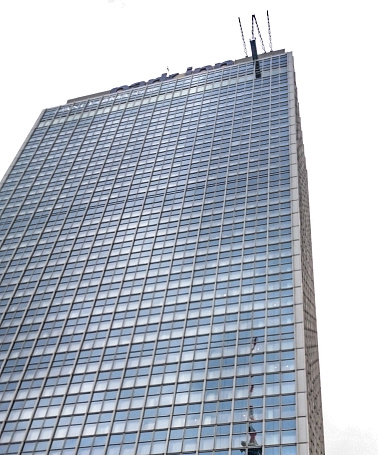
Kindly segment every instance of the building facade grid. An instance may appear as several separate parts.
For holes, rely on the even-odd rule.
[[[303,276],[312,278],[312,269],[304,274],[304,240],[312,242],[299,218],[308,196],[298,183],[301,140],[291,53],[280,53],[260,59],[261,78],[255,78],[253,61],[245,59],[223,67],[159,83],[75,102],[43,111],[1,186],[0,381],[0,454],[97,455],[193,454],[200,455],[298,455],[323,453],[318,371],[310,366],[317,362],[316,338],[308,336],[315,319],[312,294],[307,298],[312,324],[304,324]],[[311,365],[307,351],[314,353]]]

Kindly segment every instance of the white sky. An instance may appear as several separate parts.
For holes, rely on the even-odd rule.
[[[171,72],[183,73],[188,66],[197,67],[244,56],[237,17],[241,16],[246,40],[250,37],[251,14],[256,14],[267,49],[266,12],[269,8],[274,50],[283,48],[294,53],[299,98],[309,177],[323,403],[327,455],[377,455],[378,451],[377,302],[375,283],[378,279],[374,257],[378,256],[377,237],[377,143],[376,139],[378,98],[374,56],[377,46],[374,2],[361,1],[348,4],[338,1],[256,1],[234,0],[229,2],[209,0],[173,1],[87,0],[3,0],[0,5],[0,56],[1,60],[0,177],[4,174],[43,108],[64,104],[69,99],[160,76],[168,65]]]

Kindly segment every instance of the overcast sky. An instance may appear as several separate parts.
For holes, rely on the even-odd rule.
[[[376,262],[372,260],[378,256],[377,237],[377,119],[378,97],[375,53],[377,47],[375,2],[359,1],[348,4],[338,1],[234,1],[192,0],[187,2],[173,1],[89,0],[3,0],[0,5],[1,78],[0,175],[4,174],[43,108],[64,104],[69,99],[160,76],[168,66],[171,72],[183,73],[188,66],[197,67],[244,56],[237,17],[241,16],[246,40],[250,37],[251,14],[256,14],[268,49],[266,10],[269,9],[274,50],[283,48],[294,53],[295,65],[309,179],[324,419],[327,455],[378,455],[377,341],[378,321],[376,284],[378,280]]]

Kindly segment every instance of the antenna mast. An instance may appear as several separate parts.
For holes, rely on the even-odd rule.
[[[248,57],[245,41],[242,27],[240,19],[240,16],[238,19],[239,21],[240,29],[243,43],[245,56]]]
[[[270,51],[273,51],[272,45],[271,32],[269,16],[269,13],[267,9],[267,21],[268,25],[269,41]]]
[[[264,53],[266,53],[265,47],[263,41],[259,28],[256,17],[255,15],[252,15],[252,40],[254,40],[254,22],[256,23],[256,27],[258,32],[262,47]]]

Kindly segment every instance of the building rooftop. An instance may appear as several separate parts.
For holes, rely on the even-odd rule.
[[[139,87],[169,80],[174,79],[178,79],[192,74],[219,68],[219,67],[234,64],[238,64],[252,60],[252,57],[245,57],[245,58],[234,60],[228,60],[224,62],[218,63],[214,65],[208,65],[198,68],[193,69],[192,67],[188,67],[186,73],[174,73],[169,76],[165,73],[161,76],[157,78],[151,79],[147,82],[141,81],[133,83],[129,86],[125,85],[108,90],[88,95],[67,100],[67,104],[73,103],[89,99],[114,93],[125,90]],[[258,58],[260,60],[284,53],[285,53],[285,48],[280,50],[264,53],[259,55]]]

